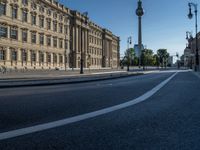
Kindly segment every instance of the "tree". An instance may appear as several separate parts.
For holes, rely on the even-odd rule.
[[[158,51],[157,49],[157,54],[159,58],[159,62],[161,65],[161,66],[166,68],[167,64],[167,60],[169,57],[169,52],[168,54],[167,49],[159,49]]]
[[[149,49],[144,49],[143,51],[142,49],[141,60],[141,64],[143,67],[144,70],[145,68],[145,66],[149,66],[153,65],[153,50]]]
[[[154,54],[153,57],[153,66],[155,66],[159,67],[160,62],[159,61],[159,56],[156,54]]]
[[[125,51],[125,55],[123,61],[124,59],[124,64],[127,65],[127,71],[129,71],[130,64],[131,65],[133,65],[133,61],[135,56],[135,52],[133,48],[130,48]]]

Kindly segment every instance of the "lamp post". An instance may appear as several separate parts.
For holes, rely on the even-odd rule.
[[[128,37],[127,42],[127,51],[128,55],[127,58],[128,56],[127,61],[127,71],[131,70],[129,69],[130,63],[130,54],[131,52],[129,48],[129,45],[132,44],[132,37],[130,37],[132,36]]]
[[[197,38],[198,34],[197,36],[198,32],[197,34],[198,30],[197,17],[197,11],[198,13],[197,8],[197,4],[192,3],[188,3],[189,9],[189,11],[188,18],[191,19],[193,18],[192,7],[193,6],[195,10],[194,9],[195,17],[195,22],[196,36],[196,50],[195,59],[196,57],[195,65],[195,69],[194,67],[195,71],[197,71],[199,70],[199,63],[198,48],[198,36]]]
[[[141,65],[141,57],[142,43],[142,16],[144,15],[144,11],[142,7],[142,1],[140,0],[138,0],[138,6],[136,10],[136,14],[138,17],[138,45],[140,54],[138,55],[140,55],[139,58],[139,68]]]
[[[88,17],[88,12],[84,12],[83,15],[85,18],[86,19],[82,19],[81,17],[81,53],[80,66],[80,74],[84,74],[83,69],[83,39],[82,28],[83,22],[86,24],[87,24],[87,19],[88,19],[87,15]],[[84,22],[84,21],[85,21],[86,22]]]

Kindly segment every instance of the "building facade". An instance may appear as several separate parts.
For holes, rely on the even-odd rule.
[[[194,69],[195,65],[196,57],[196,37],[192,37],[191,35],[191,37],[187,39],[188,43],[186,46],[186,48],[184,50],[184,66],[191,69]],[[199,54],[198,58],[200,61],[200,31],[197,35],[198,39],[198,56]]]
[[[86,16],[76,11],[71,10],[63,5],[54,0],[0,0],[0,66],[13,69],[57,69],[80,68],[81,58],[83,61],[84,68],[117,68],[119,65],[119,59],[120,39],[107,29],[104,29],[93,22]]]

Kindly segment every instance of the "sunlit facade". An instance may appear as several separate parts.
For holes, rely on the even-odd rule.
[[[18,69],[52,69],[79,68],[81,57],[83,58],[84,68],[117,68],[119,63],[119,45],[120,39],[107,30],[102,28],[91,21],[87,17],[80,13],[69,9],[53,0],[0,0],[0,66],[3,66],[7,68]]]

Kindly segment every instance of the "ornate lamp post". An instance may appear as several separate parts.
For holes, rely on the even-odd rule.
[[[142,7],[142,1],[140,0],[138,0],[138,6],[136,10],[136,14],[138,17],[138,45],[140,53],[139,60],[139,66],[141,66],[141,57],[142,43],[142,16],[144,15],[144,11]]]
[[[199,62],[198,47],[198,37],[197,33],[198,31],[197,16],[197,11],[198,13],[197,8],[197,4],[192,3],[188,3],[189,9],[189,11],[188,18],[191,19],[193,18],[192,7],[193,6],[195,10],[194,9],[195,17],[195,22],[196,36],[196,51],[195,58],[196,58],[195,61],[196,59],[195,64],[195,71],[198,71],[199,69]]]
[[[132,36],[128,37],[127,42],[127,54],[128,52],[127,61],[127,71],[131,70],[129,69],[130,63],[130,57],[131,53],[130,55],[131,52],[129,46],[131,43],[132,45],[132,37],[130,37]]]
[[[87,16],[88,16],[88,12],[85,12],[83,14],[85,18],[85,19],[81,19],[81,59],[80,60],[81,62],[80,62],[80,74],[84,74],[84,72],[83,72],[83,34],[82,34],[82,25],[83,25],[83,21],[86,25],[88,21],[88,17]],[[85,22],[84,21],[85,21]]]

